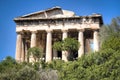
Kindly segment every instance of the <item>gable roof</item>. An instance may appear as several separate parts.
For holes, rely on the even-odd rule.
[[[53,18],[66,17],[71,17],[75,16],[75,13],[71,11],[65,10],[63,10],[59,7],[57,6],[49,9],[36,12],[28,14],[18,17],[17,16],[17,20],[19,18],[39,18],[43,19],[44,18]],[[15,17],[15,19],[16,19],[16,18]]]
[[[50,8],[46,10],[42,10],[40,11],[28,14],[15,18],[14,19],[15,23],[16,21],[31,20],[43,20],[58,19],[65,19],[80,18],[85,18],[83,17],[90,18],[99,18],[100,19],[100,23],[103,24],[103,20],[101,15],[99,14],[94,13],[94,14],[87,16],[79,16],[75,15],[75,13],[71,11],[61,9],[61,7],[57,6],[56,7]]]

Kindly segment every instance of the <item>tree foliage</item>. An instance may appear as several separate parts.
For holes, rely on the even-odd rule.
[[[113,18],[110,25],[105,25],[101,28],[100,33],[101,45],[101,49],[105,49],[108,48],[106,49],[110,48],[116,50],[120,50],[120,45],[119,47],[120,43],[120,17],[116,17],[118,18]]]
[[[112,34],[114,35],[111,35],[108,39],[104,41],[101,48],[104,49],[109,49],[110,48],[117,51],[118,50],[120,50],[120,35],[116,34]]]
[[[75,53],[78,49],[80,45],[80,43],[78,42],[79,41],[73,38],[65,38],[64,40],[60,42],[59,40],[59,42],[55,42],[53,45],[53,48],[59,51],[68,51],[69,55],[67,56],[68,60],[73,60],[74,51]]]
[[[59,51],[63,50],[64,51],[77,51],[80,45],[79,44],[78,40],[77,40],[73,38],[65,38],[64,40],[60,42],[59,40],[59,42],[55,42],[53,46],[53,48]]]
[[[101,46],[102,44],[105,40],[109,40],[107,39],[112,36],[116,36],[120,35],[120,17],[116,17],[115,19],[114,17],[109,25],[103,25],[100,30],[100,36]]]
[[[59,51],[62,51],[62,42],[58,41],[59,42],[55,42],[53,45],[53,48]]]
[[[119,68],[120,62],[120,51],[116,51],[112,49],[108,49],[98,52],[83,56],[81,58],[76,61],[69,62],[65,63],[61,61],[54,61],[50,64],[48,64],[49,66],[47,67],[58,70],[59,79],[62,80],[72,80],[70,79],[75,80],[105,80],[103,79],[108,80],[119,80],[120,78],[120,66]]]
[[[41,62],[37,63],[37,67],[35,63],[34,64],[30,63],[22,62],[24,63],[18,63],[12,58],[8,59],[8,58],[4,60],[5,61],[0,62],[0,80],[58,80],[58,76],[56,70],[48,69],[44,69],[43,67],[39,67],[43,64],[39,63]],[[48,63],[44,64],[47,65],[47,64]],[[7,66],[6,64],[7,62]]]
[[[35,61],[39,61],[40,57],[41,59],[43,55],[43,50],[41,48],[37,47],[31,47],[33,48],[29,48],[28,53],[28,57],[32,55]]]

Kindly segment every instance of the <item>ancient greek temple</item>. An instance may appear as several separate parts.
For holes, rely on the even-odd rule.
[[[17,35],[16,44],[16,60],[22,62],[27,60],[27,52],[29,48],[37,46],[38,47],[42,48],[44,53],[44,58],[46,62],[52,61],[54,59],[59,58],[67,62],[66,51],[58,51],[53,49],[52,46],[55,43],[53,42],[61,41],[68,37],[74,38],[78,40],[80,42],[80,46],[78,52],[77,51],[75,55],[76,57],[80,57],[83,55],[92,51],[99,51],[99,30],[101,26],[103,23],[102,16],[99,14],[94,14],[96,13],[86,16],[79,16],[75,15],[75,13],[71,11],[61,9],[60,7],[54,7],[49,9],[33,13],[14,18],[14,20],[16,24],[16,31]],[[32,58],[31,57],[30,62],[32,62]]]

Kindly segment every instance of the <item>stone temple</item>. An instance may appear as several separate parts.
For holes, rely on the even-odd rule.
[[[60,41],[68,37],[74,38],[78,40],[79,41],[81,46],[80,47],[78,51],[75,55],[77,57],[82,57],[80,56],[91,51],[99,51],[99,30],[101,26],[103,23],[102,16],[99,14],[94,14],[96,13],[86,16],[79,16],[75,15],[75,13],[71,11],[61,9],[60,7],[54,7],[49,9],[33,13],[14,18],[14,20],[16,24],[16,31],[17,35],[16,48],[16,60],[22,62],[27,60],[27,51],[29,48],[37,46],[38,47],[42,48],[44,53],[44,58],[46,62],[52,61],[54,59],[59,58],[65,61],[67,61],[67,57],[66,56],[67,52],[65,51],[57,51],[52,48],[52,46],[56,41]],[[30,62],[32,62],[33,58],[29,58]]]

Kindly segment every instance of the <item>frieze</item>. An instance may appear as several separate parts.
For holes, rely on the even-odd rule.
[[[42,26],[50,24],[48,25],[54,25],[67,24],[84,24],[88,25],[96,23],[99,23],[99,19],[98,18],[94,18],[84,17],[82,18],[76,18],[70,19],[72,18],[68,19],[70,18],[66,19],[54,19],[40,20],[33,20],[25,21],[21,21],[17,22],[17,26],[31,26],[42,25],[40,26],[44,25]]]

